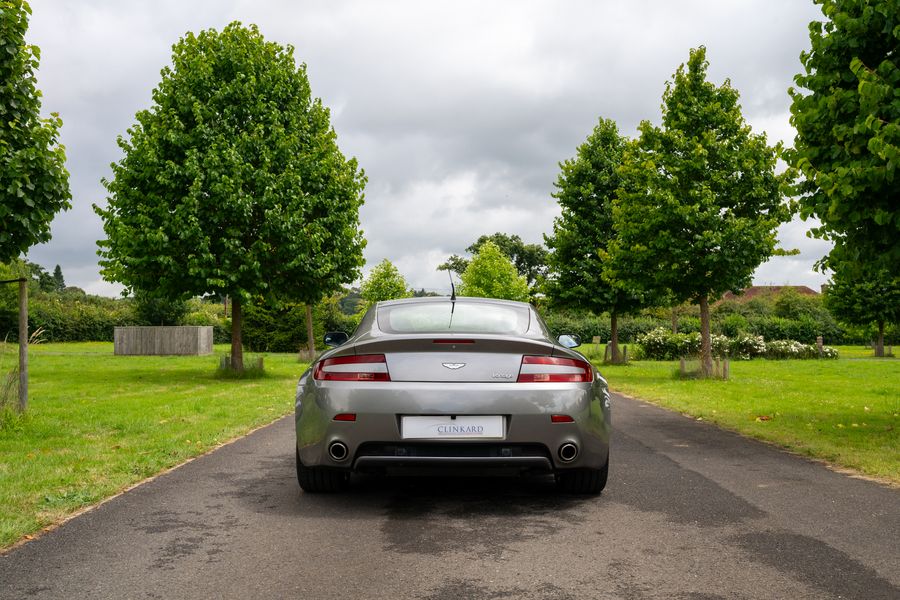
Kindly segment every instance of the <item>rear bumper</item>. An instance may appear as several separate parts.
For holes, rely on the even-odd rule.
[[[605,381],[598,377],[592,384],[572,383],[465,383],[316,381],[306,374],[299,382],[295,413],[298,451],[303,464],[308,467],[321,466],[357,471],[392,468],[509,468],[521,470],[553,471],[579,467],[600,468],[607,463],[610,431],[609,397]],[[400,434],[403,415],[502,415],[505,419],[505,437],[500,440],[471,439],[433,442],[404,440]],[[347,458],[335,461],[327,450],[336,441],[347,446]],[[578,456],[569,462],[560,459],[559,448],[565,444],[576,444]],[[551,423],[551,414],[567,414],[575,420],[570,423]],[[338,413],[355,413],[356,421],[333,421]]]

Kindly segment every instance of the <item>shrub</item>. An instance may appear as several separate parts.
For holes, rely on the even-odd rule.
[[[836,359],[838,355],[837,351],[833,348],[824,346],[820,355],[817,346],[812,344],[805,344],[792,340],[777,340],[766,343],[766,358],[775,359],[816,359],[820,358],[831,359]]]
[[[224,309],[220,304],[203,301],[196,299],[190,299],[187,304],[188,313],[182,319],[180,324],[190,326],[212,326],[214,334],[214,343],[219,344],[226,344],[231,342],[231,319],[224,317]]]
[[[729,356],[738,360],[748,360],[752,358],[765,355],[766,349],[766,345],[764,340],[761,336],[745,333],[739,333],[730,339]]]
[[[732,313],[724,316],[724,318],[719,321],[717,330],[723,335],[734,338],[742,334],[748,330],[748,320],[743,315],[736,313]]]
[[[154,326],[171,326],[181,324],[189,309],[187,301],[181,300],[174,300],[156,296],[144,291],[136,291],[133,302],[135,314],[142,324]]]
[[[711,348],[713,356],[722,358],[729,357],[741,360],[748,360],[754,357],[763,356],[776,359],[800,359],[837,358],[837,351],[827,346],[823,348],[821,356],[816,346],[789,340],[782,340],[766,343],[761,336],[749,334],[740,334],[734,338],[713,334],[711,338]],[[699,333],[675,334],[664,328],[658,328],[641,336],[638,341],[641,347],[640,357],[652,360],[677,360],[681,358],[696,357],[700,351],[700,337]]]

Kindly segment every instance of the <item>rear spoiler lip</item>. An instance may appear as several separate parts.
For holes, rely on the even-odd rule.
[[[356,342],[353,346],[353,353],[358,354],[383,353],[392,351],[407,352],[441,351],[448,352],[456,351],[465,352],[492,351],[503,345],[509,345],[518,346],[518,349],[510,351],[524,354],[531,354],[557,356],[562,348],[545,339],[527,338],[513,338],[509,336],[495,335],[458,335],[461,342],[458,346],[444,340],[450,340],[457,336],[439,335],[418,335],[410,335],[372,338]],[[418,349],[410,347],[397,350],[389,347],[400,345],[415,346],[417,342],[422,344]],[[440,340],[445,343],[434,344],[434,340]],[[566,357],[571,355],[563,353]]]

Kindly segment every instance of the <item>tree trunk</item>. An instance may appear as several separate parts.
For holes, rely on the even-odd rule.
[[[20,413],[24,413],[27,408],[28,392],[28,344],[29,340],[28,325],[28,304],[27,283],[27,279],[20,279],[19,282],[19,354],[19,377],[18,400],[18,409]]]
[[[876,341],[875,352],[875,357],[884,357],[884,331],[885,323],[883,320],[879,320],[877,324],[878,324],[878,336]]]
[[[310,362],[314,360],[316,355],[313,321],[312,307],[308,302],[306,305],[306,318],[308,346],[308,359]]]
[[[673,335],[678,333],[678,321],[679,323],[678,314],[678,307],[672,307],[671,314],[671,326]]]
[[[701,323],[701,339],[700,362],[700,375],[705,378],[711,377],[713,372],[712,365],[711,343],[710,332],[710,318],[708,300],[708,296],[702,295],[699,300]]]
[[[621,363],[621,359],[619,351],[617,315],[614,311],[611,315],[611,337],[610,341],[611,353],[611,363],[616,364]]]
[[[242,344],[241,330],[242,322],[242,316],[241,299],[239,295],[232,298],[232,315],[231,348],[231,368],[236,371],[243,371],[244,367],[243,363]]]

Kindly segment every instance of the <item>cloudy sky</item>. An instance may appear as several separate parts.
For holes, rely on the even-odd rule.
[[[367,270],[386,257],[398,265],[412,287],[442,290],[447,276],[434,270],[450,253],[460,253],[480,235],[498,231],[519,235],[527,242],[541,242],[559,211],[551,196],[560,161],[572,156],[600,116],[617,120],[621,131],[631,137],[642,119],[658,122],[663,85],[694,46],[706,45],[712,81],[730,80],[741,93],[744,115],[756,131],[767,131],[770,140],[792,141],[787,90],[800,67],[798,56],[808,45],[807,23],[822,17],[810,0],[523,2],[443,2],[151,0],[31,0],[33,12],[28,39],[43,50],[38,82],[44,94],[44,111],[61,113],[73,195],[73,209],[55,218],[52,242],[32,249],[28,257],[50,269],[60,263],[68,284],[111,296],[120,288],[99,277],[95,243],[104,233],[90,205],[106,201],[100,179],[110,174],[109,163],[122,157],[115,141],[134,121],[134,112],[147,107],[161,68],[170,62],[171,47],[185,32],[221,27],[234,20],[256,24],[268,39],[295,46],[297,59],[306,63],[313,91],[330,109],[343,153],[356,156],[370,178],[360,219],[367,238]],[[754,277],[757,284],[806,284],[817,288],[825,279],[812,268],[829,246],[804,236],[811,223],[796,220],[779,231],[783,247],[801,249],[800,256],[777,258],[761,266]]]

